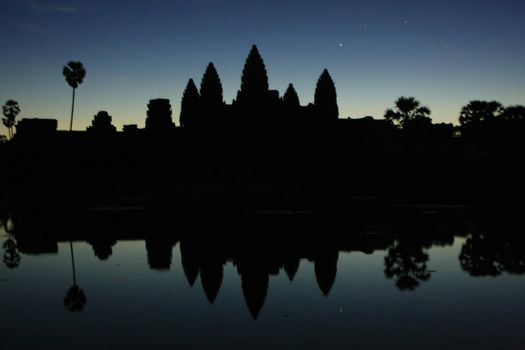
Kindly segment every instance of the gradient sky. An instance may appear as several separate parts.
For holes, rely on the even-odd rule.
[[[222,80],[226,102],[230,103],[239,87],[243,64],[252,44],[257,44],[266,64],[271,88],[283,93],[288,83],[294,83],[303,106],[312,101],[316,82],[324,67],[329,70],[336,84],[341,117],[381,116],[398,96],[413,96],[429,107],[435,122],[457,122],[460,108],[472,99],[497,99],[505,105],[525,104],[525,0],[321,0],[274,1],[266,0],[3,0],[0,15],[0,103],[12,98],[18,101],[22,110],[20,117],[58,118],[60,130],[68,128],[71,99],[71,90],[61,75],[62,68],[69,60],[80,60],[87,69],[87,77],[77,92],[74,130],[84,130],[98,110],[108,110],[118,130],[124,124],[144,125],[147,101],[152,98],[170,98],[173,108],[173,119],[178,123],[181,95],[189,77],[199,84],[207,62],[214,62]]]

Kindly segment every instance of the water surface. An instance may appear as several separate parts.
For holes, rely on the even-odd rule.
[[[4,262],[0,268],[0,329],[3,349],[47,348],[60,349],[85,348],[149,348],[162,347],[208,349],[217,348],[240,349],[298,348],[302,349],[337,348],[375,349],[394,348],[421,349],[522,349],[525,345],[525,253],[522,236],[481,220],[453,219],[424,215],[416,219],[375,220],[367,218],[368,225],[336,225],[348,235],[335,234],[328,228],[315,236],[295,221],[312,223],[304,216],[281,223],[281,219],[263,217],[243,221],[245,238],[222,235],[224,224],[206,220],[217,231],[198,234],[187,230],[183,233],[131,235],[116,229],[109,234],[86,236],[86,232],[67,238],[64,233],[54,233],[41,222],[22,232],[2,227],[0,232],[4,250]],[[261,237],[261,225],[267,230],[277,227],[271,234]],[[244,224],[254,223],[252,230]],[[292,231],[293,226],[304,231]]]

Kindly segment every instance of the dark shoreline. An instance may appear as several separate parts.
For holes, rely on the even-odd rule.
[[[358,128],[343,129],[332,128],[287,130],[220,130],[216,131],[176,129],[165,133],[138,132],[101,135],[82,132],[63,132],[35,137],[17,137],[6,144],[0,144],[0,154],[4,167],[0,174],[0,205],[23,208],[52,207],[68,207],[80,209],[99,206],[116,207],[172,208],[238,210],[285,210],[328,211],[348,207],[404,207],[417,205],[440,206],[500,207],[511,208],[525,196],[523,160],[523,149],[503,146],[478,147],[464,139],[425,139],[396,130],[389,134],[380,134],[376,129]]]

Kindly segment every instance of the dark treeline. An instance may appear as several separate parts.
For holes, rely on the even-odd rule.
[[[360,252],[368,254],[380,252],[384,257],[382,269],[386,278],[400,291],[412,291],[432,278],[432,272],[429,268],[429,249],[434,246],[450,246],[458,236],[464,239],[457,262],[465,272],[475,277],[525,273],[525,243],[523,235],[524,224],[516,215],[502,212],[487,214],[483,212],[474,214],[456,211],[431,214],[420,211],[399,210],[357,211],[348,216],[334,215],[273,215],[269,211],[257,214],[191,213],[175,217],[154,211],[127,212],[106,210],[85,212],[81,214],[27,211],[1,215],[0,223],[9,235],[3,243],[3,261],[10,268],[15,268],[24,263],[22,255],[58,254],[58,243],[72,241],[71,248],[80,240],[85,240],[92,246],[94,255],[103,262],[111,258],[112,252],[119,240],[140,239],[145,241],[147,264],[153,270],[168,270],[172,268],[174,249],[179,244],[182,267],[188,284],[193,287],[200,285],[207,300],[213,304],[220,295],[225,265],[231,263],[237,270],[246,304],[253,318],[257,318],[264,304],[271,277],[283,273],[290,281],[294,280],[301,264],[312,262],[320,294],[328,296],[337,280],[339,255],[343,253]],[[74,287],[68,292],[72,308],[80,306],[74,302],[76,296],[84,303],[86,296],[74,281]]]
[[[23,119],[16,125],[17,132],[12,141],[0,144],[0,157],[4,165],[0,174],[0,184],[8,201],[22,201],[21,206],[41,201],[75,202],[81,205],[112,201],[113,205],[130,205],[144,199],[165,205],[205,203],[209,202],[244,206],[247,200],[261,205],[293,205],[366,196],[406,201],[492,203],[523,195],[523,152],[525,148],[525,116],[523,106],[504,107],[496,102],[472,101],[461,110],[459,128],[449,124],[432,124],[429,109],[413,98],[400,97],[392,110],[388,108],[382,121],[369,117],[358,119],[339,119],[335,85],[327,70],[322,71],[316,86],[313,103],[302,106],[292,83],[281,98],[278,91],[270,90],[265,65],[255,45],[248,55],[241,78],[241,87],[231,104],[225,104],[220,76],[212,62],[207,66],[198,89],[193,79],[189,80],[182,99],[179,127],[173,122],[170,101],[163,98],[149,101],[145,130],[133,125],[126,125],[123,132],[117,132],[108,113],[100,111],[85,132],[57,131],[57,120]]]

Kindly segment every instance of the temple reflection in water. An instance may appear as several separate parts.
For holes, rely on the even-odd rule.
[[[283,274],[292,284],[302,264],[313,264],[313,273],[320,293],[328,298],[337,278],[340,255],[356,252],[383,255],[383,274],[399,291],[413,291],[432,279],[433,271],[429,269],[429,248],[452,246],[456,238],[462,241],[460,253],[456,261],[463,271],[474,277],[525,273],[525,242],[522,224],[504,215],[489,220],[469,213],[434,213],[415,211],[407,215],[384,211],[355,213],[347,216],[322,214],[264,212],[245,214],[188,214],[176,219],[167,213],[132,211],[95,210],[82,213],[53,213],[37,211],[7,214],[3,212],[0,223],[5,233],[2,244],[4,265],[11,270],[24,265],[24,256],[41,256],[59,253],[59,245],[70,244],[73,284],[67,292],[64,303],[71,311],[81,311],[89,298],[89,291],[84,292],[76,282],[74,246],[83,240],[88,243],[97,259],[110,263],[113,251],[122,241],[137,240],[146,242],[144,254],[150,269],[157,271],[169,271],[174,265],[174,249],[180,249],[180,261],[186,281],[190,287],[197,288],[199,279],[204,296],[211,305],[218,300],[225,275],[225,266],[230,265],[235,268],[246,305],[253,319],[258,319],[269,293],[271,277]]]

